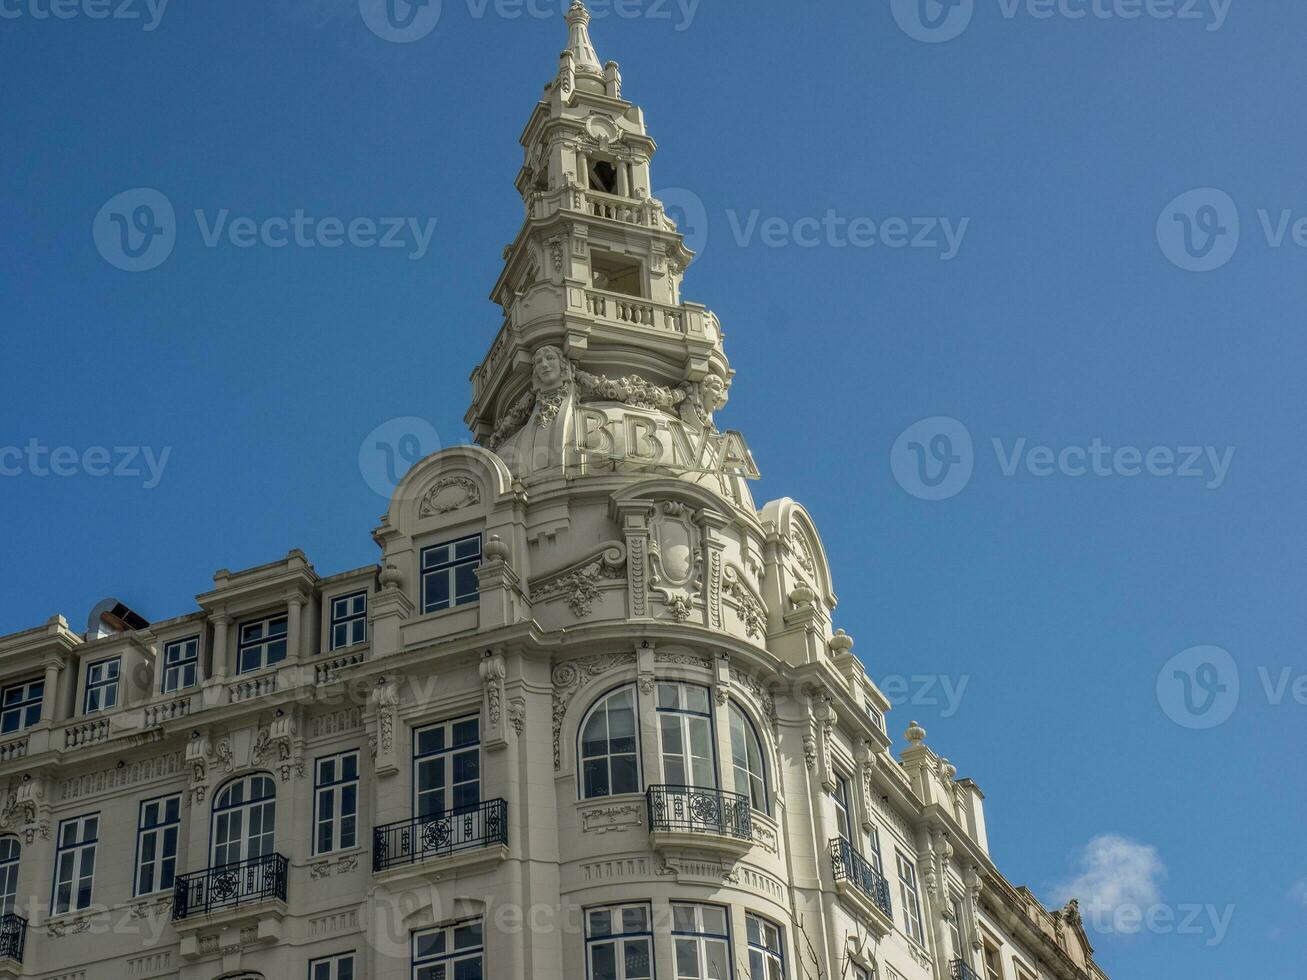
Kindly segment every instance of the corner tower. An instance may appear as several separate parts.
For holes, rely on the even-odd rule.
[[[758,474],[742,436],[718,429],[713,415],[725,406],[732,377],[717,319],[706,307],[682,299],[682,279],[693,257],[675,223],[651,192],[651,162],[656,150],[640,108],[622,97],[622,77],[615,61],[602,65],[589,34],[590,14],[579,0],[567,11],[568,44],[521,137],[525,161],[515,181],[526,211],[522,227],[504,254],[504,268],[490,296],[503,312],[503,324],[487,356],[473,373],[473,403],[466,418],[478,442],[498,455],[526,488],[579,477],[670,476],[701,484],[753,515],[747,481]]]

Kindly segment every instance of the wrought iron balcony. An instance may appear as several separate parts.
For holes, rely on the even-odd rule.
[[[848,881],[888,917],[893,917],[890,887],[885,877],[854,849],[846,838],[835,838],[830,843],[835,881]]]
[[[496,845],[508,845],[507,802],[501,798],[441,813],[420,817],[379,827],[374,830],[373,871],[378,872],[398,866]]]
[[[752,842],[753,836],[750,800],[742,795],[711,788],[676,785],[652,785],[646,790],[650,830],[656,833],[661,832],[714,835]]]
[[[950,977],[954,980],[981,980],[979,974],[975,971],[963,960],[954,960],[951,965],[951,970]]]
[[[271,900],[287,901],[288,859],[278,854],[271,854],[245,861],[210,868],[204,871],[177,877],[175,882],[172,919],[176,921]]]
[[[21,963],[24,956],[26,934],[28,922],[25,918],[14,913],[7,913],[0,917],[0,959],[8,959]]]

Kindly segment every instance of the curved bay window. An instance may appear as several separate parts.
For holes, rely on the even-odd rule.
[[[729,706],[730,731],[732,759],[735,787],[735,792],[749,799],[751,808],[769,814],[769,807],[761,742],[753,723],[733,700]]]
[[[658,703],[657,707],[665,784],[672,786],[683,786],[714,789],[718,787],[711,710],[711,696],[708,688],[694,684],[661,682],[657,685]]]
[[[579,765],[582,799],[640,792],[640,782],[635,687],[629,686],[608,693],[592,707],[582,723],[579,748]]]
[[[212,867],[220,867],[266,856],[273,853],[276,803],[276,792],[274,780],[264,773],[241,778],[227,785],[215,797],[213,808],[212,847]]]

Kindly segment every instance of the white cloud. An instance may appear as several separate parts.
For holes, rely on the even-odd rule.
[[[1095,837],[1075,857],[1076,876],[1054,886],[1054,895],[1060,903],[1076,897],[1084,910],[1097,909],[1110,912],[1126,906],[1145,910],[1161,902],[1161,883],[1166,879],[1167,869],[1156,848],[1122,836],[1109,834]]]
[[[1293,885],[1289,892],[1289,896],[1292,901],[1307,906],[1307,878],[1304,878]]]

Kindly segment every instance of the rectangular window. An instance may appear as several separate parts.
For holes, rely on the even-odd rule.
[[[367,593],[363,591],[350,595],[335,597],[330,600],[330,650],[336,650],[362,643],[366,640],[367,624]]]
[[[347,753],[318,759],[315,766],[315,823],[314,854],[320,854],[357,845],[358,778],[358,752]]]
[[[429,817],[464,808],[474,807],[481,802],[480,769],[479,718],[473,717],[438,724],[414,731],[414,816]]]
[[[485,980],[483,928],[482,920],[472,920],[413,934],[413,980]]]
[[[896,852],[901,899],[904,910],[906,931],[911,938],[924,945],[924,933],[921,919],[915,867],[901,852]]]
[[[731,980],[731,946],[727,910],[721,906],[699,904],[673,903],[671,907],[673,919],[672,928],[675,980]]]
[[[953,893],[950,897],[950,912],[949,927],[955,953],[955,958],[966,959],[966,948],[967,934],[963,902],[957,895]]]
[[[986,938],[984,945],[983,957],[986,976],[985,980],[1004,980],[1000,950]]]
[[[657,709],[660,731],[665,783],[669,785],[717,788],[717,779],[709,688],[698,685],[681,683],[659,683]]]
[[[836,773],[836,789],[833,795],[835,806],[837,832],[840,838],[849,842],[851,846],[857,849],[856,840],[852,831],[854,825],[850,808],[850,790],[848,778]]]
[[[180,829],[180,795],[142,802],[140,809],[138,828],[136,888],[135,894],[139,896],[172,889],[175,877]]]
[[[875,980],[875,974],[871,969],[865,968],[853,963],[853,980]]]
[[[476,571],[481,562],[481,535],[470,537],[424,549],[421,554],[422,582],[422,605],[424,614],[443,610],[477,601],[480,595]]]
[[[268,618],[241,624],[239,630],[238,663],[238,673],[248,673],[272,666],[285,660],[287,652],[287,615],[282,614]]]
[[[747,941],[748,946],[749,980],[784,980],[785,976],[783,938],[780,927],[769,921],[751,913],[746,916]]]
[[[585,914],[587,964],[589,980],[651,980],[653,974],[651,910],[647,903],[590,909]]]
[[[44,680],[33,680],[5,687],[0,694],[0,734],[8,734],[26,729],[39,722],[41,713],[44,691]]]
[[[868,849],[865,856],[878,873],[884,876],[884,870],[879,833],[879,829],[872,825],[867,834]]]
[[[885,720],[883,715],[874,705],[870,700],[865,700],[864,705],[865,711],[876,727],[882,731],[885,731]]]
[[[354,964],[354,953],[351,953],[324,958],[310,962],[308,976],[309,980],[354,980],[355,975]]]
[[[198,683],[199,648],[199,637],[193,637],[169,643],[165,647],[163,662],[164,670],[161,692],[166,694],[192,688]]]
[[[1017,980],[1036,980],[1036,975],[1034,971],[1017,963],[1013,962]]]
[[[84,909],[91,905],[98,833],[99,814],[61,821],[58,829],[52,908],[52,915],[56,916]]]
[[[89,713],[112,708],[118,704],[121,658],[113,658],[91,664],[87,666],[84,712]]]

